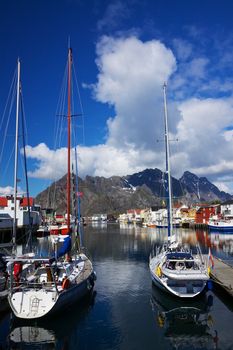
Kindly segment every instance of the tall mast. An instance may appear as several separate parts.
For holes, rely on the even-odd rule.
[[[12,237],[13,247],[14,251],[16,251],[16,236],[17,218],[16,220],[17,210],[16,206],[17,204],[17,182],[18,162],[18,138],[19,118],[19,107],[20,87],[20,62],[18,58],[17,67],[17,91],[16,110],[16,116],[15,135],[15,153],[14,172],[14,209],[13,228],[13,239]]]
[[[68,111],[67,115],[68,119],[68,159],[67,185],[67,224],[68,234],[70,231],[70,190],[71,180],[70,171],[70,167],[71,139],[71,74],[72,56],[72,52],[71,48],[69,48],[68,55]]]
[[[170,241],[172,233],[172,205],[171,188],[171,184],[170,165],[170,155],[169,148],[168,121],[167,107],[166,88],[166,84],[165,82],[163,86],[164,98],[164,111],[165,131],[165,139],[166,159],[166,170],[168,182],[168,197],[167,201],[168,219],[168,241]]]

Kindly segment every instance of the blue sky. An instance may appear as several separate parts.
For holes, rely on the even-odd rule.
[[[164,145],[155,141],[163,137],[163,116],[162,83],[168,81],[168,108],[171,139],[179,138],[179,142],[171,143],[172,173],[178,178],[186,169],[200,176],[205,176],[223,190],[233,191],[233,151],[232,127],[233,123],[233,78],[232,65],[233,59],[232,2],[227,0],[183,1],[179,0],[147,1],[132,0],[120,1],[75,0],[25,1],[9,0],[0,2],[0,113],[3,114],[17,60],[20,56],[22,71],[21,77],[27,126],[27,146],[30,188],[31,195],[35,195],[66,172],[65,148],[54,150],[54,132],[58,99],[67,56],[68,37],[70,38],[84,113],[84,140],[80,133],[78,152],[80,175],[109,176],[130,174],[148,168],[164,168]],[[13,184],[13,174],[9,159],[13,137],[13,122],[8,135],[1,162],[0,185],[2,193]],[[20,186],[24,189],[23,181]]]

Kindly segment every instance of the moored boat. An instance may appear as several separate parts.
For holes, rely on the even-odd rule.
[[[208,229],[211,231],[228,232],[232,232],[233,234],[233,219],[210,219],[208,225]]]
[[[209,278],[207,266],[203,258],[200,250],[197,245],[195,255],[192,252],[190,248],[177,241],[176,236],[173,229],[172,201],[170,167],[169,149],[168,130],[168,124],[166,98],[166,86],[164,83],[164,111],[165,127],[166,167],[167,181],[168,186],[167,191],[168,194],[167,199],[167,224],[167,242],[153,250],[150,255],[149,267],[152,280],[154,284],[172,295],[183,298],[192,298],[200,294],[204,289]]]
[[[58,257],[51,259],[29,258],[15,258],[10,261],[11,269],[10,276],[11,274],[9,293],[8,299],[10,306],[16,317],[24,319],[38,319],[42,317],[52,315],[62,310],[69,305],[79,300],[94,288],[95,275],[92,264],[86,255],[80,252],[67,261]],[[16,274],[14,271],[16,266],[20,266],[20,273]]]
[[[68,51],[67,77],[68,87],[67,105],[68,109],[67,118],[68,124],[67,128],[68,132],[67,163],[67,217],[65,229],[67,236],[63,235],[59,235],[60,227],[58,224],[54,229],[54,233],[58,233],[57,237],[54,236],[55,250],[53,255],[46,258],[23,258],[14,258],[9,261],[10,285],[8,299],[10,305],[13,312],[16,317],[24,319],[37,319],[54,314],[62,310],[67,306],[79,300],[87,294],[93,289],[96,276],[90,259],[86,253],[82,245],[80,231],[72,250],[72,235],[73,237],[77,234],[72,231],[73,226],[70,221],[71,183],[71,103],[71,80],[72,58],[71,47]],[[63,241],[62,246],[58,250],[58,242]],[[75,244],[79,240],[79,244]]]

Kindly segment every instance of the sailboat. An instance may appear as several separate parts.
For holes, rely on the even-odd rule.
[[[16,92],[16,107],[15,130],[15,146],[14,169],[14,194],[11,200],[11,206],[13,210],[12,227],[12,243],[1,244],[0,247],[6,250],[7,254],[0,254],[0,310],[5,309],[6,307],[6,302],[8,307],[7,299],[9,291],[8,290],[8,279],[7,262],[11,259],[16,256],[17,252],[16,242],[17,224],[19,212],[17,210],[18,190],[17,186],[18,176],[18,152],[19,118],[19,114],[21,102],[21,94],[20,71],[20,61],[18,58],[17,65],[17,69]],[[29,194],[27,176],[26,174],[27,199],[27,221],[29,228],[29,237],[31,233],[31,227],[30,223],[31,221],[29,201]],[[24,161],[25,173],[27,173],[26,159],[25,150],[24,146]],[[26,246],[29,247],[29,238]],[[24,141],[24,129],[22,131]],[[22,125],[24,125],[23,122],[22,120]],[[25,128],[22,126],[23,129]]]
[[[84,252],[84,248],[79,244],[79,249],[71,256],[71,238],[70,207],[71,176],[70,172],[71,142],[71,79],[72,51],[69,47],[68,54],[68,112],[67,116],[68,124],[68,152],[67,195],[67,230],[68,236],[63,236],[62,243],[59,249],[60,240],[55,240],[55,250],[53,255],[46,258],[36,257],[38,258],[16,258],[10,262],[10,284],[8,300],[11,308],[15,316],[22,319],[39,319],[43,317],[52,315],[62,310],[69,305],[79,300],[86,295],[93,289],[96,276],[91,261]]]
[[[150,256],[149,265],[151,277],[154,284],[172,295],[183,298],[193,298],[200,294],[204,289],[209,278],[208,269],[205,263],[199,246],[196,247],[195,255],[190,248],[177,241],[176,236],[173,230],[172,203],[172,191],[171,186],[170,163],[168,121],[166,91],[166,83],[163,87],[164,107],[165,137],[166,169],[168,190],[167,205],[168,217],[167,242],[153,250]]]

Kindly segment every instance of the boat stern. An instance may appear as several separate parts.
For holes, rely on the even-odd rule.
[[[53,291],[49,290],[41,289],[39,290],[24,290],[18,291],[8,296],[8,300],[11,307],[16,317],[24,319],[33,319],[40,318],[48,314],[53,308],[55,304],[58,297],[56,290]]]

